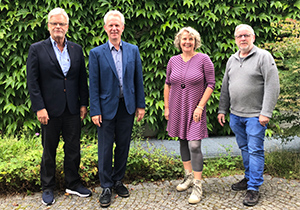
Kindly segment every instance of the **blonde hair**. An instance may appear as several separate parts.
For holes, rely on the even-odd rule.
[[[69,18],[67,14],[64,9],[58,7],[53,9],[48,13],[48,24],[50,20],[50,18],[54,15],[62,15],[67,19],[67,23],[69,26]]]
[[[184,32],[188,32],[190,36],[191,35],[195,40],[195,45],[194,50],[198,49],[201,45],[201,39],[200,35],[194,28],[190,27],[185,27],[183,28],[176,34],[174,42],[175,47],[179,49],[180,50],[181,50],[180,43],[181,37],[183,33]]]

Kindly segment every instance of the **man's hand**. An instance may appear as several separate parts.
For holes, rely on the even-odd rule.
[[[219,124],[223,127],[225,122],[225,114],[220,114],[222,113],[218,114],[218,118],[217,116]]]
[[[81,120],[82,122],[83,118],[84,120],[87,115],[87,107],[86,106],[82,106],[80,109],[80,115]]]
[[[259,117],[259,121],[262,126],[266,126],[266,124],[268,124],[270,119],[268,117],[261,115]]]
[[[145,114],[145,109],[143,108],[137,108],[136,111],[135,116],[137,117],[136,121],[138,122],[142,120]]]
[[[38,120],[42,123],[41,124],[45,125],[49,124],[48,123],[49,118],[47,110],[44,108],[44,109],[37,111],[37,116]]]
[[[95,115],[97,116],[92,116],[92,120],[95,125],[99,127],[101,127],[102,119],[102,115]]]

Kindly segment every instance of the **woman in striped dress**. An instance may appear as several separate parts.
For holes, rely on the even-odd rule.
[[[180,151],[183,164],[185,171],[185,177],[182,183],[179,184],[176,189],[181,192],[192,186],[193,190],[188,203],[196,203],[200,202],[202,195],[202,187],[201,182],[203,166],[203,156],[201,150],[201,139],[208,137],[206,121],[206,104],[210,97],[215,87],[215,82],[214,67],[208,55],[194,51],[201,46],[201,41],[200,34],[194,29],[190,27],[185,27],[180,30],[175,37],[174,44],[183,53],[173,56],[169,61],[167,67],[166,80],[164,88],[165,117],[168,121],[167,130],[170,137],[179,137],[180,141]]]

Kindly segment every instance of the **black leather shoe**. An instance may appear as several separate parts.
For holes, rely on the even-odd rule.
[[[246,178],[243,179],[237,183],[236,183],[231,186],[232,190],[239,191],[243,190],[247,190],[247,185],[248,187],[247,182],[250,181]]]
[[[101,208],[102,207],[108,207],[111,203],[111,194],[112,196],[111,189],[109,188],[104,188],[101,194],[99,200]]]
[[[125,187],[121,181],[116,181],[114,186],[113,188],[118,195],[122,197],[128,197],[129,195],[129,190]]]

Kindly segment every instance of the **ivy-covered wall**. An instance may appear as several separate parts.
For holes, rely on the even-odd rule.
[[[146,113],[145,122],[149,123],[152,127],[160,130],[159,136],[164,138],[165,122],[163,115],[163,89],[167,62],[171,56],[180,53],[173,45],[174,34],[185,26],[191,26],[200,32],[203,44],[199,51],[208,54],[214,63],[217,83],[216,88],[208,104],[208,123],[210,134],[221,135],[231,132],[229,127],[221,128],[216,121],[220,86],[228,57],[237,50],[234,40],[233,34],[235,26],[241,23],[251,24],[256,32],[256,44],[273,41],[274,35],[271,23],[289,17],[295,19],[299,19],[300,0],[215,0],[82,0],[78,1],[66,0],[0,0],[0,126],[0,134],[14,134],[21,130],[28,132],[37,132],[39,128],[39,123],[31,110],[31,104],[26,85],[26,62],[29,46],[33,43],[49,37],[47,26],[47,15],[50,10],[58,6],[64,8],[70,17],[70,27],[67,35],[68,39],[83,46],[87,67],[89,51],[96,46],[106,42],[107,37],[103,27],[103,18],[106,12],[112,9],[119,9],[125,15],[125,29],[122,39],[139,46],[143,64],[146,99]],[[93,134],[96,130],[88,117],[84,122],[86,132]]]

